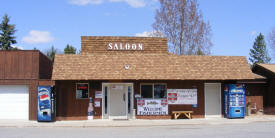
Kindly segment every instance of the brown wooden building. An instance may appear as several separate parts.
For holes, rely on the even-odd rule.
[[[167,46],[167,39],[163,38],[143,37],[99,37],[83,36],[81,39],[82,53],[79,55],[56,55],[55,59],[52,79],[55,80],[57,95],[57,120],[83,120],[87,119],[87,112],[89,101],[89,97],[93,97],[94,113],[94,118],[99,119],[140,118],[157,119],[168,118],[172,118],[172,111],[179,111],[186,110],[193,111],[193,117],[196,118],[223,116],[223,99],[224,95],[223,90],[224,84],[229,83],[237,83],[255,79],[255,75],[251,71],[247,61],[245,57],[237,56],[181,56],[168,53]],[[175,98],[177,91],[181,92],[183,100],[179,98]]]
[[[268,114],[275,114],[275,64],[255,64],[257,65],[253,66],[252,71],[255,73],[265,77],[267,79],[267,83],[265,88],[264,103],[265,113]]]
[[[52,61],[43,54],[37,50],[17,50],[15,51],[0,51],[0,119],[23,119],[36,120],[37,108],[37,85],[49,85],[53,84],[50,82],[52,70]]]

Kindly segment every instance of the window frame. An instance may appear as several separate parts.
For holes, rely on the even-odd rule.
[[[90,90],[89,83],[76,83],[75,88],[76,86],[75,92],[75,96],[76,100],[89,99],[90,94],[89,93],[89,88]],[[86,98],[77,98],[77,89],[78,91],[77,86],[79,84],[87,84],[88,86],[88,97]]]
[[[140,83],[140,93],[139,93],[142,99],[167,99],[167,83]],[[164,85],[165,86],[166,94],[166,98],[155,98],[154,91],[155,85]],[[152,98],[143,98],[141,94],[142,94],[141,89],[142,85],[152,85]]]

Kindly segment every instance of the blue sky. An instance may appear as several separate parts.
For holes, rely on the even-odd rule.
[[[80,49],[80,36],[85,35],[98,36],[135,36],[143,33],[153,31],[151,26],[154,21],[155,10],[158,6],[157,0],[2,0],[0,7],[0,14],[1,18],[6,12],[11,18],[11,23],[16,24],[17,46],[21,46],[25,49],[32,49],[35,47],[43,51],[53,45],[62,51],[68,43]],[[212,55],[248,56],[249,50],[252,46],[256,36],[261,32],[266,36],[275,26],[275,0],[266,0],[262,1],[258,0],[198,0],[205,20],[210,22],[212,29],[212,40],[214,45],[212,48]]]

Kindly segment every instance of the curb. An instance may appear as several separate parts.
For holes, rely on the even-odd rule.
[[[193,120],[179,120],[179,122],[174,122],[174,120],[163,120],[165,121],[157,120],[152,120],[146,121],[142,120],[128,121],[130,122],[121,121],[123,122],[115,121],[85,121],[79,121],[81,122],[75,121],[58,121],[53,123],[51,122],[37,122],[33,121],[25,122],[15,122],[5,123],[0,121],[0,128],[30,128],[68,128],[73,127],[78,128],[82,128],[103,127],[153,127],[170,126],[191,125],[224,125],[243,124],[261,122],[275,122],[275,119],[246,119],[244,120]]]

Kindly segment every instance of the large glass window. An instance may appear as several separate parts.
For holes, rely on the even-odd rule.
[[[166,98],[166,94],[167,96],[166,91],[166,86],[162,84],[155,84],[154,87],[154,98]]]
[[[154,99],[162,98],[166,98],[167,93],[166,92],[166,85],[164,84],[141,84],[141,98],[156,98]]]
[[[141,86],[141,97],[144,98],[153,98],[153,92],[152,94],[153,86],[152,84],[144,84],[142,85]]]
[[[76,98],[78,99],[82,99],[89,98],[89,87],[88,83],[77,83],[76,86]]]

